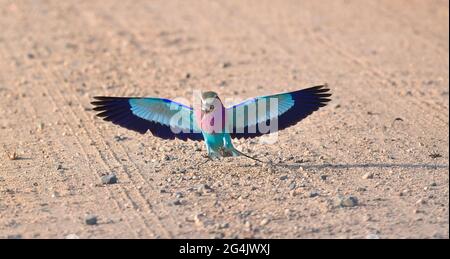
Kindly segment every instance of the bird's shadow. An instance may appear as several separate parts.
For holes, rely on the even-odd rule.
[[[297,168],[310,169],[324,169],[328,168],[333,169],[342,169],[365,168],[389,169],[397,168],[402,169],[449,169],[449,165],[441,164],[419,164],[401,163],[397,164],[393,163],[371,163],[349,164],[332,164],[328,163],[324,164],[304,164],[299,163],[295,164],[277,164],[277,166],[280,166],[293,169]]]

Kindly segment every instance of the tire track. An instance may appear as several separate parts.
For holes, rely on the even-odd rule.
[[[158,225],[163,228],[167,231],[167,236],[171,238],[173,235],[160,221],[161,216],[159,216],[154,208],[158,208],[158,211],[163,211],[171,220],[170,224],[171,228],[177,230],[179,225],[175,223],[177,221],[173,218],[172,214],[167,211],[164,206],[160,206],[156,204],[152,204],[146,199],[144,194],[137,188],[137,184],[135,182],[134,184],[135,189],[146,202],[149,208],[156,217],[155,218],[159,221]],[[129,154],[130,150],[126,149],[123,144],[117,142],[117,146],[119,146],[123,153],[133,165],[141,180],[145,185],[150,186],[153,192],[157,195],[159,195],[157,189],[153,188],[153,184],[147,181],[142,173],[142,169],[134,160]],[[102,134],[92,122],[92,127],[96,128],[98,135],[103,141],[111,151],[113,149],[110,145],[106,144],[106,140],[103,136],[106,134]],[[120,161],[120,160],[114,152],[113,156],[118,163],[120,163],[125,170],[125,166]],[[122,23],[115,21],[114,26],[122,29],[125,27],[120,24]],[[78,102],[82,101],[76,97],[76,93],[74,95]],[[124,92],[128,91],[126,86],[123,91]],[[131,174],[129,174],[131,180]],[[127,31],[130,32],[129,28]]]
[[[325,46],[325,50],[333,55],[337,54],[347,60],[349,64],[352,64],[363,68],[371,73],[374,78],[381,78],[380,82],[390,91],[393,96],[397,94],[391,90],[391,85],[396,82],[389,77],[385,75],[382,71],[377,68],[373,68],[373,66],[366,64],[367,62],[363,61],[341,47],[339,47],[339,44],[330,40],[319,34],[312,32],[309,28],[305,31],[318,42]],[[232,10],[222,2],[214,2],[218,3],[241,20],[246,20],[256,28],[260,34],[265,35],[269,39],[275,42],[289,55],[295,54],[295,52],[283,42],[278,41],[275,37],[268,35],[264,29],[254,21],[250,21],[249,18],[245,19],[241,17],[247,17],[240,14],[237,10],[239,8],[235,8]],[[412,104],[419,108],[421,110],[416,114],[422,114],[428,110],[419,104],[422,102],[413,101]],[[443,129],[447,127],[448,123],[445,118],[438,115],[434,116],[445,125],[438,125]],[[368,93],[368,91],[361,91],[361,89],[356,89],[360,94],[366,96],[370,99],[375,99],[368,97],[373,97],[373,93]],[[404,110],[410,110],[407,101],[400,97],[399,102],[403,103]],[[427,125],[429,122],[421,118],[419,118],[422,125]],[[380,105],[385,105],[381,98],[376,98]],[[434,111],[443,112],[439,109],[433,108]],[[371,81],[365,80],[366,83],[371,84]],[[330,48],[335,52],[329,52]],[[378,92],[374,92],[378,95]],[[416,116],[415,119],[419,119]]]
[[[100,138],[103,144],[117,164],[122,167],[123,172],[126,174],[128,180],[132,183],[134,195],[138,196],[143,202],[144,206],[141,206],[147,208],[148,212],[155,215],[152,220],[154,220],[156,224],[149,224],[145,217],[142,213],[137,213],[141,218],[146,226],[146,231],[150,231],[151,227],[157,225],[164,232],[163,236],[172,237],[172,233],[168,230],[164,226],[160,221],[153,207],[143,194],[137,187],[136,181],[134,180],[132,175],[125,165],[121,162],[116,153],[112,151],[112,147],[107,143],[100,132],[95,125],[91,123],[92,128],[98,133],[96,135]],[[59,77],[58,81],[62,85],[67,86],[65,87],[71,94],[71,98],[77,99],[77,102],[81,104],[81,101],[66,82]],[[133,199],[130,194],[126,189],[122,187],[122,191],[126,194],[128,200],[132,203],[134,209],[139,211],[140,207]],[[112,168],[108,165],[107,159],[103,156],[101,151],[96,147],[95,147],[103,164],[112,172]],[[81,127],[88,137],[92,143],[94,142],[93,138],[88,132],[88,127],[82,122],[80,122]],[[68,103],[68,101],[60,91],[58,91],[59,95],[59,99],[63,100]],[[73,109],[71,105],[69,109],[76,121],[78,118]],[[91,118],[88,118],[85,111],[79,112],[84,115],[86,121],[91,121]],[[54,73],[50,76],[47,76],[47,78],[58,78],[58,74]],[[140,175],[146,184],[148,184],[142,176],[142,174]],[[52,85],[56,87],[56,83]],[[158,236],[161,236],[159,233]]]
[[[89,161],[89,158],[84,148],[79,139],[65,117],[60,115],[57,111],[58,118],[59,116],[65,123],[64,128],[70,132],[71,132],[72,136],[75,136],[78,144],[82,152],[84,160],[88,162],[87,164],[91,172],[97,170],[93,170]],[[49,96],[54,109],[59,108],[56,104],[53,98],[49,93],[47,89],[40,87],[47,96]],[[54,153],[50,156],[54,159],[54,165],[64,160],[56,153]],[[116,206],[121,213],[122,211],[116,198],[112,195],[110,191],[108,190],[109,197],[113,197]],[[48,132],[45,134],[46,138],[56,140],[59,144],[60,147],[64,147],[63,143],[61,142],[60,138],[49,138]],[[34,114],[38,117],[38,113],[33,105],[25,105],[25,107],[30,107]],[[5,49],[9,50],[9,53],[14,53],[9,46],[5,44]],[[39,96],[38,93],[29,92],[31,96]],[[97,205],[95,211],[101,211]],[[98,178],[92,178],[93,181],[98,181]],[[37,88],[32,87],[31,90],[32,91]],[[41,196],[40,200],[46,200]],[[38,85],[42,85],[39,82]],[[45,160],[42,161],[45,163]],[[39,191],[37,194],[39,195]],[[137,237],[137,235],[134,236]]]
[[[75,131],[68,119],[60,113],[57,112],[58,116],[65,122],[65,127],[71,132],[72,136],[75,136],[78,145],[83,154],[84,158],[88,163],[89,169],[97,172],[97,170],[93,169],[89,160],[89,156],[87,155],[86,148],[82,143],[83,143],[78,136]],[[129,227],[132,231],[132,233],[136,238],[140,236],[133,230],[135,230],[127,219],[123,213],[125,207],[121,207],[119,202],[117,199],[107,187],[106,189],[108,192],[108,196],[113,198],[116,207],[123,217],[125,222]],[[54,109],[59,109],[66,106],[65,104],[59,105],[56,101],[54,96],[45,87],[41,87],[45,93],[50,99],[50,101],[53,105]],[[52,85],[54,89],[58,89],[57,85],[53,84],[45,69],[40,66],[36,66],[41,73],[41,75],[45,75],[44,77],[48,83]],[[102,157],[101,151],[97,150],[99,156],[103,162],[104,167],[107,171],[111,171],[111,169]],[[121,187],[125,194],[124,198],[133,204],[135,203],[128,195],[123,187]],[[59,91],[54,91],[60,93],[60,99],[67,101]],[[102,174],[97,173],[98,177],[93,181],[98,181]],[[86,129],[84,129],[85,133],[89,136]],[[77,117],[72,121],[77,121]],[[90,137],[91,142],[94,141]]]

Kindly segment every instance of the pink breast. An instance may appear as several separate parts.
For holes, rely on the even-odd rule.
[[[222,105],[221,107],[217,107],[213,112],[209,113],[202,113],[201,109],[195,110],[196,121],[199,122],[198,125],[201,129],[203,131],[210,134],[215,133],[221,133],[224,131],[225,125],[225,109]]]

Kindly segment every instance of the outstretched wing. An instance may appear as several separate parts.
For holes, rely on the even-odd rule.
[[[227,117],[228,130],[233,138],[252,138],[284,129],[297,123],[321,107],[325,106],[330,100],[331,93],[329,93],[329,88],[325,85],[321,85],[292,92],[254,98],[243,102],[227,109],[226,113]]]
[[[155,98],[112,97],[105,97],[102,96],[93,98],[97,101],[90,102],[95,106],[93,110],[101,112],[96,115],[101,117],[106,121],[110,121],[115,124],[119,125],[128,129],[136,131],[143,134],[150,130],[153,135],[165,139],[172,139],[177,138],[183,140],[191,139],[197,141],[203,140],[203,137],[194,120],[193,112],[192,108],[167,99]]]

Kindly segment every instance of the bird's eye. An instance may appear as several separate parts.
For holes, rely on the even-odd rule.
[[[210,110],[212,110],[214,109],[214,105],[210,105],[209,109],[210,107]]]

